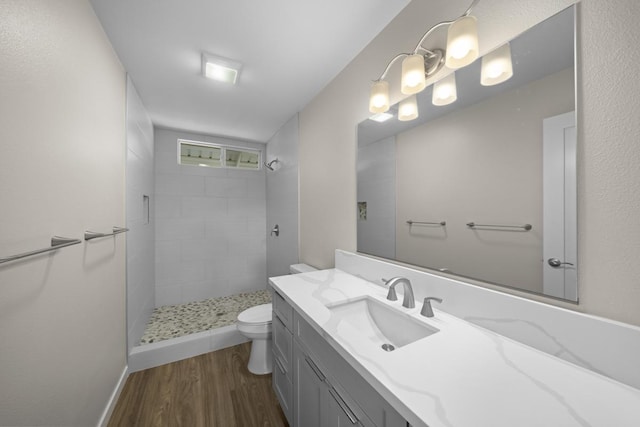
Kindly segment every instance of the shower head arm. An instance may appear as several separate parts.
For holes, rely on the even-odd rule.
[[[279,163],[279,162],[278,158],[277,158],[273,160],[267,163],[268,162],[264,162],[264,166],[271,171],[274,171],[273,164],[275,163]]]

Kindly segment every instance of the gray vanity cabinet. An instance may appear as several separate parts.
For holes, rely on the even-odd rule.
[[[326,369],[318,364],[300,342],[294,340],[294,427],[325,427],[358,426],[376,427],[366,417],[360,408],[354,409],[357,405],[352,401],[348,402],[343,391],[338,391],[332,384],[324,373]]]
[[[358,427],[407,427],[408,424],[364,378],[278,293],[274,291],[272,295],[273,307],[273,388],[291,427]]]

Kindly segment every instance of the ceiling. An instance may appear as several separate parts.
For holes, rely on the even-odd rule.
[[[114,48],[136,87],[154,124],[161,127],[262,142],[267,142],[283,124],[310,101],[408,4],[410,0],[268,0],[90,0]],[[204,78],[201,73],[201,55],[202,51],[243,63],[238,85],[233,86]]]

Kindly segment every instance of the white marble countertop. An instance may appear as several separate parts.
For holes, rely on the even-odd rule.
[[[390,404],[415,427],[569,427],[573,426],[640,427],[640,391],[631,387],[509,339],[438,310],[434,303],[435,318],[425,318],[419,314],[421,303],[417,301],[414,310],[402,307],[402,296],[396,302],[386,301],[387,289],[336,269],[271,278],[270,283]],[[366,338],[343,327],[338,328],[327,305],[356,299],[366,295],[393,306],[440,331],[388,353],[368,343]]]

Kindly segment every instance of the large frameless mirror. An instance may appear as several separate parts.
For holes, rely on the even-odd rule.
[[[431,86],[417,95],[419,118],[408,122],[397,120],[397,105],[391,108],[392,118],[382,123],[367,119],[358,125],[358,251],[454,275],[577,302],[576,249],[576,184],[575,5],[533,27],[510,42],[513,76],[505,82],[492,86],[480,85],[480,59],[456,72],[457,101],[445,106],[433,106]]]

